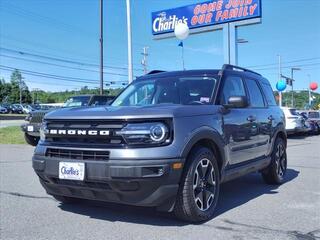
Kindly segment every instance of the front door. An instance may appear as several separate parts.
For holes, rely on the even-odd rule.
[[[234,164],[240,163],[256,158],[256,144],[258,140],[259,136],[259,128],[255,109],[249,108],[231,108],[227,109],[224,113],[223,120],[224,125],[223,129],[224,133],[224,138],[227,145],[226,153],[228,160],[229,164],[233,165]],[[228,75],[223,79],[223,83],[222,91],[220,95],[220,104],[226,104],[230,96],[247,96],[244,83],[241,75]]]

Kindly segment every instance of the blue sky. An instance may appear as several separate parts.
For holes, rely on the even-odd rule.
[[[0,0],[0,65],[30,71],[33,75],[23,74],[26,82],[30,89],[37,88],[53,91],[68,89],[78,89],[87,84],[90,88],[99,87],[99,39],[99,0]],[[320,82],[320,13],[320,0],[262,0],[263,23],[239,28],[238,36],[250,42],[239,45],[239,65],[251,68],[259,72],[269,79],[274,88],[277,80],[277,55],[281,54],[283,62],[283,74],[290,76],[290,67],[300,67],[301,71],[295,71],[295,89],[306,89],[308,85],[308,74],[312,81]],[[143,46],[149,46],[148,69],[178,70],[182,69],[181,58],[181,48],[177,47],[179,41],[174,38],[162,40],[153,40],[151,32],[151,12],[191,4],[199,2],[194,0],[131,0],[134,75],[138,76],[143,74],[141,62]],[[104,0],[104,59],[106,81],[122,82],[127,81],[127,54],[126,9],[125,0]],[[220,68],[223,63],[223,47],[222,30],[189,36],[185,41],[185,63],[187,69],[210,68]],[[74,78],[75,82],[34,76],[34,72]],[[10,72],[0,68],[0,75],[9,81]],[[51,58],[63,59],[70,62],[55,61]],[[38,56],[47,56],[43,58]]]

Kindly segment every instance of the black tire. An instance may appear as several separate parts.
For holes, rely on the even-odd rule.
[[[57,195],[52,195],[57,201],[67,204],[71,203],[75,203],[79,201],[79,199],[70,197],[63,196]]]
[[[213,217],[216,206],[218,201],[220,188],[220,179],[217,161],[213,153],[210,149],[203,147],[196,147],[188,158],[180,184],[174,210],[176,217],[184,221],[191,222],[202,222],[208,220]],[[203,167],[207,165],[206,169]]]
[[[280,138],[277,138],[274,144],[273,151],[271,155],[271,163],[267,168],[262,171],[262,176],[264,180],[267,184],[271,184],[276,185],[283,183],[285,174],[287,169],[287,161],[286,146],[284,140]]]
[[[40,139],[39,137],[35,137],[30,135],[26,133],[24,135],[25,140],[29,145],[33,146],[37,146],[38,143]]]

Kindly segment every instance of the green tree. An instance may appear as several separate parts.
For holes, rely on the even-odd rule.
[[[2,79],[1,77],[0,82],[0,101],[1,103],[5,103],[9,101],[9,96],[11,92],[11,85],[10,83],[6,83],[3,77]]]
[[[22,79],[23,79],[22,75],[19,70],[18,71],[17,69],[12,72],[10,79],[11,86],[11,90],[10,94],[8,98],[10,103],[16,103],[20,102],[20,88],[21,90],[22,103],[31,103],[31,95],[26,84]]]

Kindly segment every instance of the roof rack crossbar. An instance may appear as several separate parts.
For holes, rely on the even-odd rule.
[[[150,75],[158,73],[166,72],[167,71],[159,70],[153,70],[149,72],[148,71],[147,75]]]
[[[222,68],[222,70],[231,70],[236,69],[241,70],[245,72],[250,72],[254,74],[256,74],[260,76],[262,75],[254,71],[241,67],[229,64],[224,64]]]

